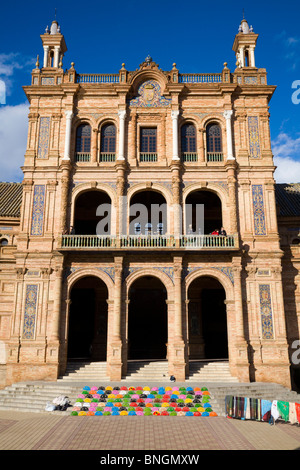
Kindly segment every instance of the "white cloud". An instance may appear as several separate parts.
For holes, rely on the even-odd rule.
[[[300,182],[300,137],[297,136],[294,138],[283,132],[282,131],[272,143],[274,156],[274,163],[277,167],[275,174],[275,179],[277,183],[293,183]]]
[[[23,174],[20,168],[24,163],[24,156],[26,151],[27,139],[28,118],[29,106],[27,103],[14,106],[6,106],[0,107],[0,181],[4,181],[9,182],[22,180]]]
[[[7,54],[3,53],[0,54],[0,77],[5,81],[6,87],[6,94],[10,95],[12,90],[13,84],[13,78],[17,71],[24,69],[29,69],[28,70],[33,68],[35,62],[33,58],[17,53],[12,52]]]
[[[274,163],[277,168],[274,175],[276,183],[300,183],[300,161],[293,160],[292,158],[287,157],[283,158],[279,157],[274,157]]]

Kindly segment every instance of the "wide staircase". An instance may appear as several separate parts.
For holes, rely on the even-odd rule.
[[[66,371],[64,375],[58,379],[58,382],[68,383],[69,382],[93,382],[96,384],[102,382],[106,383],[110,381],[110,379],[107,375],[106,369],[107,367],[107,362],[85,361],[80,362],[78,361],[69,361],[67,365]]]
[[[69,407],[67,411],[59,411],[47,412],[45,409],[47,403],[52,403],[55,398],[62,395],[68,397],[72,405],[76,402],[76,398],[81,391],[83,387],[88,382],[78,383],[71,383],[59,381],[53,382],[45,382],[39,381],[33,382],[16,383],[0,391],[0,410],[24,412],[48,413],[62,415],[69,415],[73,407]],[[300,403],[300,395],[278,384],[272,383],[216,383],[202,383],[197,385],[207,386],[211,396],[210,403],[213,410],[220,416],[225,416],[225,399],[226,395],[230,395],[273,400],[280,400]],[[162,384],[170,386],[170,382],[167,380]],[[176,383],[176,385],[183,385],[188,386],[186,382],[183,384]],[[98,381],[93,383],[99,386],[101,382]],[[138,382],[139,385],[146,385],[146,383]],[[128,385],[133,384],[133,381],[128,381]],[[123,381],[123,386],[126,381]],[[111,383],[112,387],[115,384]]]
[[[230,370],[228,361],[215,361],[211,362],[197,361],[189,361],[189,375],[185,380],[190,383],[194,382],[201,383],[211,382],[234,383],[238,383],[238,379],[232,376]]]
[[[50,413],[45,411],[46,403],[52,403],[55,397],[63,395],[69,397],[71,404],[75,403],[77,397],[84,385],[108,386],[124,385],[141,386],[172,385],[169,378],[167,361],[129,361],[126,377],[122,378],[121,382],[111,382],[106,373],[106,362],[77,362],[69,362],[65,375],[54,382],[38,381],[19,382],[0,390],[0,410],[9,410],[29,412],[39,412]],[[281,400],[300,403],[300,395],[280,385],[273,383],[239,383],[237,379],[230,375],[228,362],[224,361],[207,362],[193,361],[190,364],[190,374],[183,383],[176,382],[176,386],[206,386],[210,392],[211,396],[210,402],[214,411],[220,416],[224,416],[224,404],[226,395],[230,395],[273,400]],[[53,414],[70,415],[71,407],[66,411],[54,411]]]
[[[168,381],[169,380],[168,367],[168,361],[128,361],[127,368],[127,372],[126,376],[122,377],[122,381],[131,381],[143,383]]]

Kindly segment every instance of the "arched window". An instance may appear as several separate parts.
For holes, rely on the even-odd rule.
[[[181,131],[181,150],[183,161],[197,161],[197,157],[196,136],[196,129],[194,125],[189,123],[182,126]]]
[[[207,160],[210,161],[221,161],[223,160],[222,137],[221,126],[215,123],[213,123],[208,125],[206,130],[207,142]]]
[[[8,240],[4,238],[0,240],[0,246],[4,246],[8,245]]]
[[[76,135],[76,156],[75,160],[78,161],[89,161],[90,159],[91,145],[91,129],[90,125],[86,124],[82,124],[77,128]]]
[[[101,132],[101,136],[100,157],[100,161],[115,161],[116,147],[116,128],[114,124],[107,124],[102,127]]]

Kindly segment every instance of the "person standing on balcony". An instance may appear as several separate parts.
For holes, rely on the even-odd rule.
[[[220,235],[226,237],[227,235],[226,231],[225,231],[224,227],[221,227],[219,234]]]

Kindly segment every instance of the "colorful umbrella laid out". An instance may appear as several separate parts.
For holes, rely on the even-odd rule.
[[[94,387],[85,386],[82,391],[77,397],[71,413],[72,416],[188,416],[214,417],[218,414],[213,411],[210,401],[210,394],[206,387],[186,387],[142,387],[125,386],[112,388],[111,386],[105,387]]]

